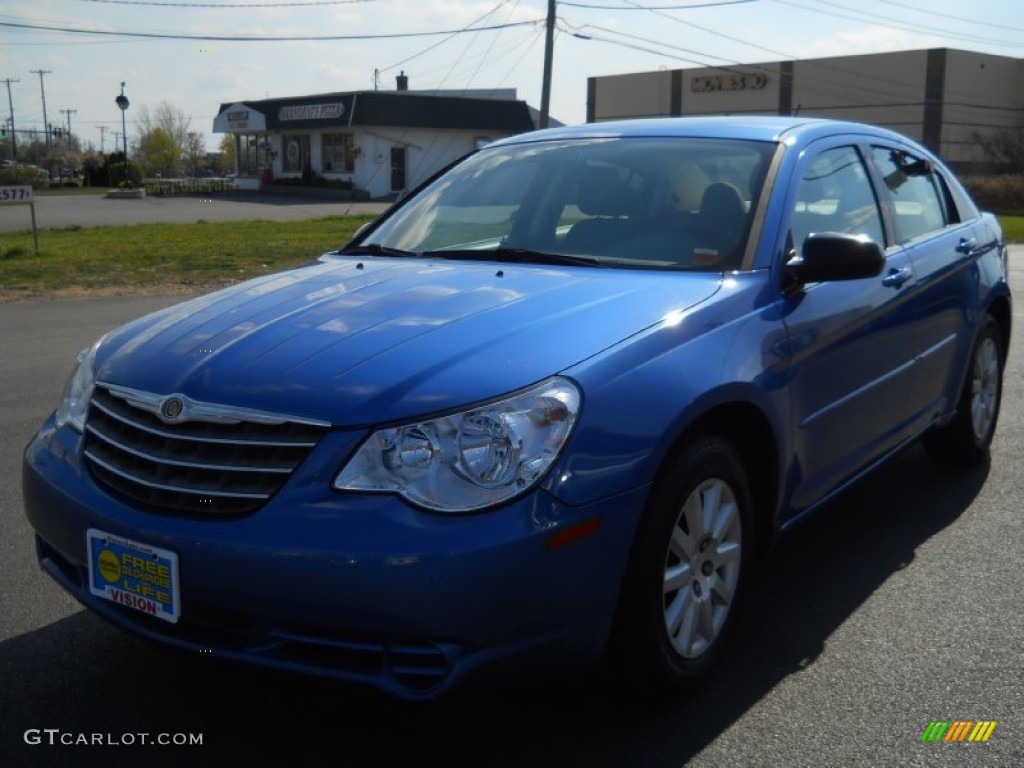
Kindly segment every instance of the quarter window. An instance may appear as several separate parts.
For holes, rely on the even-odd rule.
[[[817,156],[801,177],[792,216],[791,231],[794,245],[799,249],[808,234],[823,232],[865,235],[885,247],[884,231],[879,209],[867,171],[859,153],[854,147],[839,147],[824,151]]]
[[[943,228],[949,221],[937,179],[930,162],[903,150],[883,147],[873,147],[873,155],[893,200],[893,215],[897,238],[901,243]]]

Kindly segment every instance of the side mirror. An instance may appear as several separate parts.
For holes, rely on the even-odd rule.
[[[881,246],[865,235],[855,235],[831,232],[811,233],[803,242],[801,256],[794,257],[786,263],[785,270],[790,284],[861,279],[879,275],[885,266],[885,255]]]

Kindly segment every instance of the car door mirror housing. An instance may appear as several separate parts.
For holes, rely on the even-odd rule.
[[[868,236],[829,232],[808,234],[801,247],[801,254],[790,259],[785,268],[789,284],[862,279],[875,276],[881,273],[885,263],[885,255],[881,246]]]

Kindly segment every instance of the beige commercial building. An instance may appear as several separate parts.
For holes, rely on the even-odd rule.
[[[867,122],[889,127],[927,145],[959,170],[979,169],[990,164],[983,144],[1000,131],[1024,127],[1024,60],[944,48],[707,68],[667,70],[589,78],[587,122],[654,116],[725,114],[761,114],[802,115]]]

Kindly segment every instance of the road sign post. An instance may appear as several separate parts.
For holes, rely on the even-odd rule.
[[[38,239],[36,219],[34,205],[33,190],[30,185],[20,185],[16,186],[0,186],[0,205],[19,204],[27,204],[30,208],[33,238],[35,252],[38,253]]]

